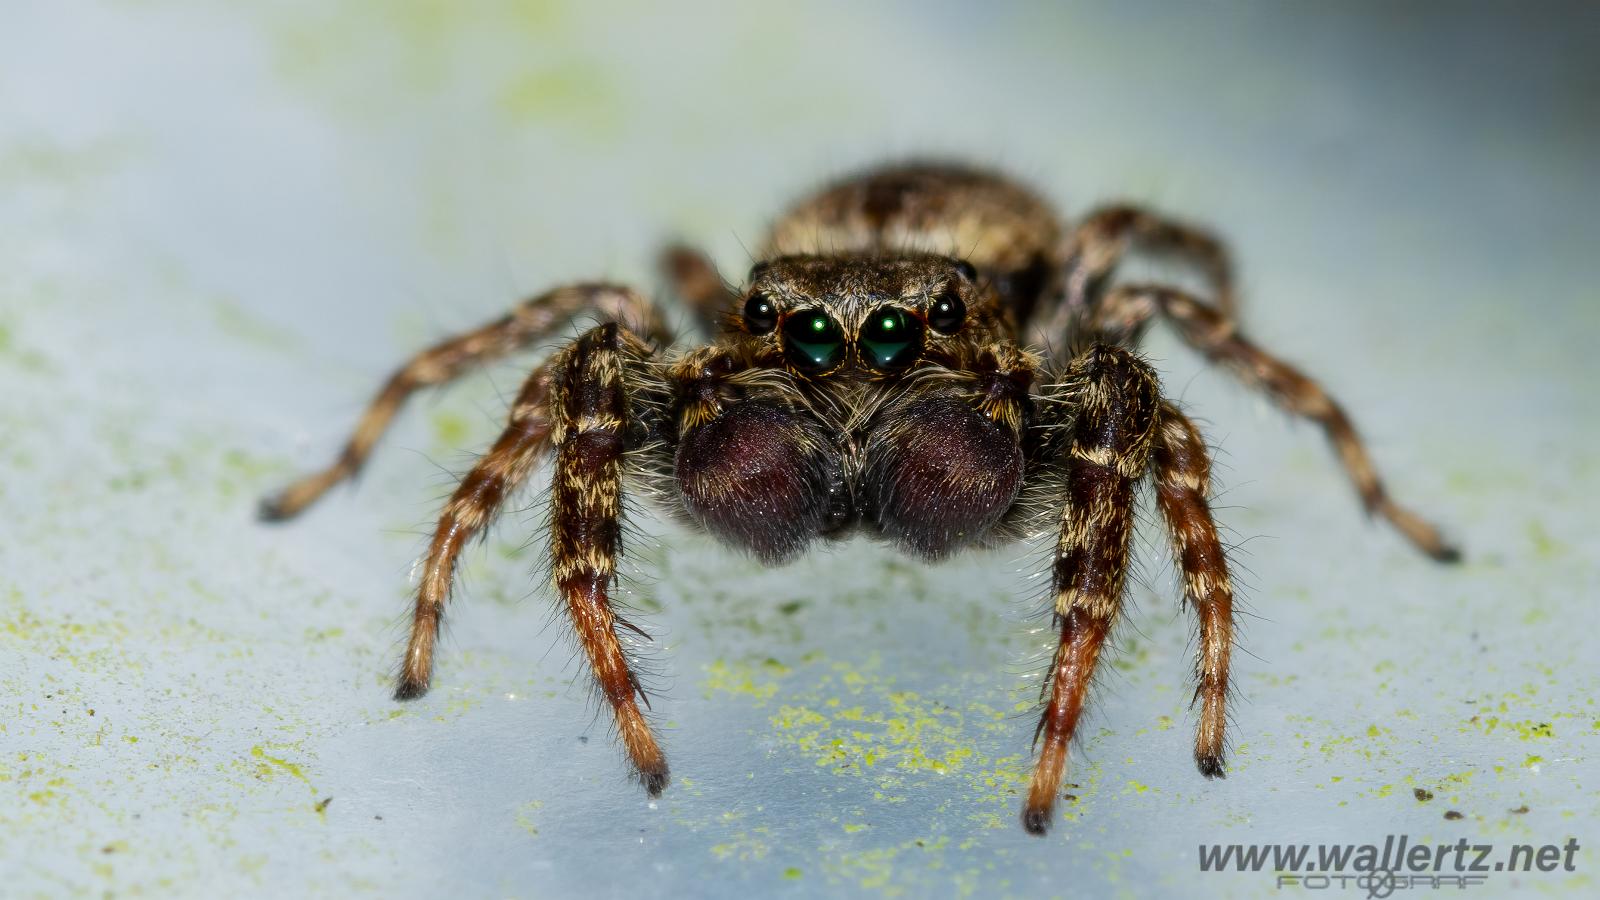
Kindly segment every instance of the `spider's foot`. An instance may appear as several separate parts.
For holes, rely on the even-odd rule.
[[[282,522],[292,518],[297,514],[298,510],[290,508],[285,492],[263,497],[258,504],[257,511],[257,519],[264,522]]]
[[[663,759],[658,765],[649,770],[640,770],[639,774],[640,780],[647,793],[652,799],[657,798],[661,795],[670,782],[670,775],[666,764]]]
[[[1427,550],[1429,556],[1434,560],[1441,563],[1450,564],[1460,563],[1464,558],[1462,550],[1454,545],[1442,543],[1436,547]]]
[[[1447,541],[1436,527],[1409,510],[1401,507],[1383,496],[1369,505],[1369,509],[1384,517],[1410,542],[1433,560],[1443,563],[1456,563],[1462,561],[1462,553],[1460,549]]]
[[[1021,817],[1022,825],[1025,831],[1034,836],[1043,836],[1047,834],[1051,823],[1051,806],[1037,807],[1030,803],[1024,807]]]
[[[417,679],[407,675],[402,675],[397,680],[393,696],[395,700],[403,702],[420,698],[428,692],[429,685],[426,679]]]
[[[258,506],[258,516],[262,521],[277,522],[288,520],[298,515],[340,482],[353,474],[354,470],[349,465],[342,464],[304,477],[290,484],[278,492],[263,499]]]
[[[1208,779],[1225,779],[1226,775],[1224,759],[1221,755],[1196,755],[1196,761],[1199,772]]]

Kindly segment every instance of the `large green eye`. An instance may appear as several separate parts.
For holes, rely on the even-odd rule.
[[[921,321],[905,310],[885,305],[873,311],[864,323],[859,336],[862,359],[871,368],[885,372],[895,372],[903,370],[915,363],[921,352],[923,329]]]
[[[819,374],[835,369],[843,362],[845,351],[845,339],[841,327],[821,309],[813,308],[797,311],[785,317],[782,327],[786,357],[791,366],[802,373]]]

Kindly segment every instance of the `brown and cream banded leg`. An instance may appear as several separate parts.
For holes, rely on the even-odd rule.
[[[1225,735],[1230,656],[1233,642],[1232,587],[1225,552],[1209,507],[1210,463],[1204,442],[1196,426],[1170,402],[1163,403],[1152,455],[1157,502],[1164,520],[1183,585],[1185,602],[1193,611],[1199,624],[1196,666],[1196,698],[1202,705],[1195,746],[1195,760],[1200,772],[1208,778],[1225,777]]]
[[[334,463],[324,469],[301,478],[277,494],[263,500],[259,509],[261,518],[274,522],[295,517],[336,485],[356,475],[406,400],[418,389],[448,383],[474,367],[520,350],[550,335],[574,317],[589,311],[601,321],[622,321],[663,345],[671,339],[656,308],[631,288],[603,283],[584,283],[557,288],[527,300],[499,320],[447,340],[416,355],[391,376],[361,416],[354,431]]]
[[[1247,384],[1262,390],[1288,411],[1320,424],[1369,514],[1381,516],[1425,554],[1441,562],[1458,562],[1461,552],[1446,541],[1432,524],[1392,499],[1346,411],[1312,379],[1255,345],[1241,334],[1236,323],[1221,311],[1184,291],[1160,285],[1121,285],[1109,292],[1095,312],[1094,331],[1122,336],[1136,332],[1142,323],[1157,314],[1173,324],[1185,341],[1215,362],[1221,363]]]
[[[1067,334],[1073,318],[1089,307],[1106,279],[1132,250],[1186,261],[1197,267],[1209,283],[1210,292],[1225,315],[1231,318],[1237,313],[1233,268],[1225,247],[1219,239],[1197,227],[1175,221],[1133,205],[1114,205],[1092,211],[1068,235],[1063,253],[1063,301],[1056,306],[1052,321],[1043,324],[1041,335]]]
[[[646,700],[617,632],[623,627],[643,637],[644,633],[618,615],[610,597],[621,549],[622,490],[631,405],[626,384],[629,367],[640,369],[650,355],[650,347],[614,323],[588,331],[559,362],[553,381],[550,401],[556,457],[551,496],[551,564],[558,597],[565,606],[600,689],[612,709],[621,740],[644,787],[653,796],[661,794],[669,779],[667,761],[639,705]]]
[[[412,632],[396,688],[397,699],[410,699],[425,694],[430,682],[434,647],[461,548],[495,518],[504,500],[521,484],[548,446],[555,448],[550,545],[553,580],[603,695],[611,706],[622,741],[647,790],[656,795],[667,785],[666,760],[641,710],[642,693],[618,634],[619,628],[644,633],[620,617],[609,599],[620,552],[623,463],[629,428],[628,368],[644,371],[652,348],[614,322],[589,330],[530,377],[514,407],[510,424],[495,445],[464,478],[440,517],[419,584]]]
[[[504,501],[522,484],[549,447],[552,425],[549,406],[552,379],[562,364],[564,353],[536,369],[527,379],[513,405],[507,426],[493,445],[460,482],[440,514],[423,565],[418,585],[410,636],[397,678],[395,697],[400,700],[413,699],[427,693],[431,680],[434,652],[445,606],[451,592],[456,568],[462,549],[497,517]]]
[[[1128,350],[1101,344],[1092,347],[1074,359],[1064,383],[1075,399],[1077,411],[1065,452],[1065,498],[1053,571],[1054,619],[1060,639],[1044,687],[1045,707],[1035,736],[1039,754],[1021,819],[1026,831],[1041,835],[1048,829],[1066,765],[1069,745],[1083,711],[1097,661],[1122,605],[1133,523],[1136,485],[1146,472],[1159,421],[1159,387],[1154,373]]]

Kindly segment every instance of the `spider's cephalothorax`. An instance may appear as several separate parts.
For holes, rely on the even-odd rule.
[[[553,577],[633,764],[650,794],[663,790],[669,774],[618,631],[641,631],[618,616],[612,603],[625,483],[663,499],[677,517],[772,564],[792,560],[817,539],[867,533],[923,559],[937,560],[963,548],[1048,532],[1056,536],[1051,587],[1059,644],[1043,684],[1036,770],[1021,818],[1029,832],[1045,832],[1096,661],[1121,607],[1137,488],[1150,481],[1198,627],[1196,762],[1206,777],[1222,776],[1233,590],[1208,502],[1209,464],[1205,441],[1130,347],[1152,318],[1169,322],[1190,345],[1325,430],[1366,506],[1436,560],[1456,557],[1431,526],[1390,499],[1345,413],[1316,383],[1247,340],[1236,325],[1230,265],[1219,243],[1204,232],[1131,206],[1104,206],[1064,231],[1050,207],[1029,190],[993,173],[949,165],[909,164],[870,171],[826,188],[782,216],[741,289],[729,288],[704,256],[678,248],[666,254],[667,269],[711,344],[677,349],[654,306],[627,287],[597,283],[566,286],[532,298],[502,319],[422,352],[388,379],[334,466],[297,482],[262,506],[267,518],[290,518],[357,470],[410,392],[450,380],[471,366],[528,346],[582,313],[602,320],[531,373],[511,409],[508,427],[446,502],[422,567],[411,634],[395,693],[406,700],[427,691],[439,625],[461,548],[488,525],[541,459],[554,454],[550,546]],[[1116,284],[1110,276],[1131,248],[1195,265],[1210,285],[1205,297],[1159,284]]]

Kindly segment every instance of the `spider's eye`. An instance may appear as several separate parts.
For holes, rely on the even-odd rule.
[[[841,327],[821,308],[799,310],[785,317],[782,331],[787,361],[798,371],[808,374],[821,374],[836,368],[842,363],[845,353],[845,339]]]
[[[897,372],[910,367],[920,355],[923,327],[921,321],[905,310],[890,306],[883,306],[873,311],[860,330],[859,340],[863,361],[872,368],[884,372]]]
[[[961,328],[966,316],[966,306],[954,288],[946,291],[934,301],[928,312],[928,324],[936,331],[943,334],[953,334]]]
[[[763,335],[771,332],[777,325],[777,307],[768,294],[757,292],[748,299],[743,310],[743,321],[751,333],[758,335]]]

